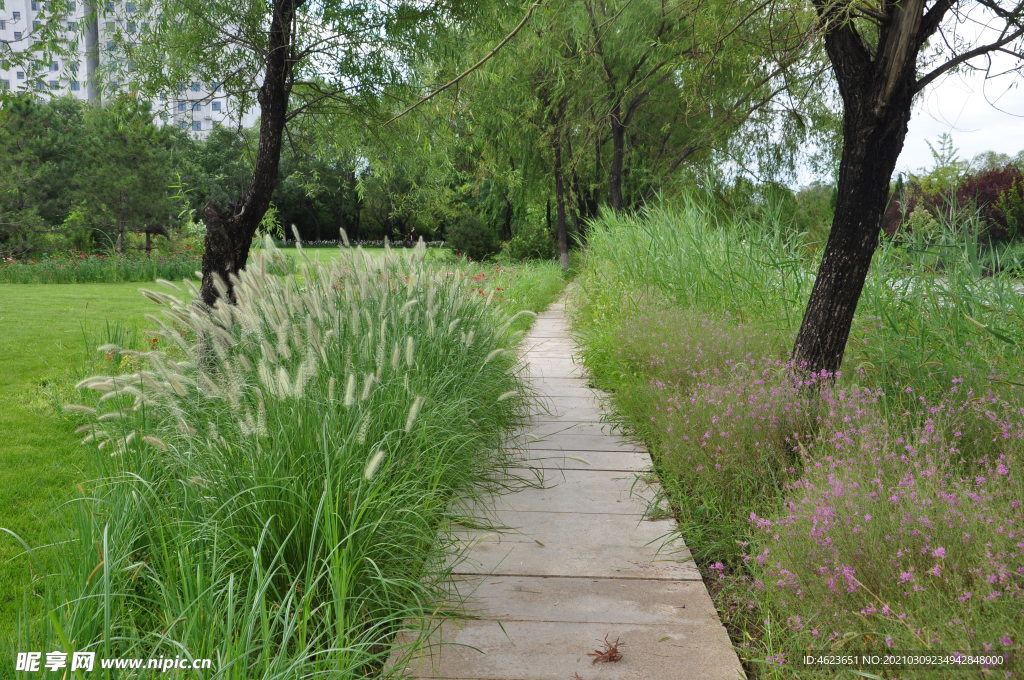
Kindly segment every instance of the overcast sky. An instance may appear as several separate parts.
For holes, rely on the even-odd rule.
[[[932,84],[918,100],[904,147],[897,166],[897,171],[913,171],[932,166],[932,157],[926,142],[936,143],[942,133],[950,133],[962,159],[969,159],[984,151],[998,151],[1012,156],[1024,148],[1024,87],[1020,87],[1021,78],[1008,76],[986,81],[981,73],[952,74]]]

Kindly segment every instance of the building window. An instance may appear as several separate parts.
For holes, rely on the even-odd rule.
[[[178,112],[182,112],[186,111],[186,103],[183,101],[179,101],[177,107]]]
[[[197,112],[202,110],[202,106],[201,102],[194,102],[192,106],[192,111]]]
[[[116,51],[116,46],[114,42],[109,40],[106,44],[107,48],[108,51],[112,52]]]
[[[6,79],[0,79],[0,90],[6,90],[10,89],[10,81]]]
[[[58,88],[58,81],[56,80],[50,80],[49,79],[48,84],[50,90],[57,90]]]
[[[191,84],[191,90],[194,92],[199,92],[201,88],[201,84],[197,81],[193,81]]]
[[[136,33],[137,29],[137,25],[135,21],[129,21],[127,24],[127,28],[128,32],[133,34]]]
[[[58,71],[59,69],[59,62],[54,61],[50,63],[49,70],[52,71]]]
[[[0,30],[6,30],[6,20],[0,20]]]
[[[192,130],[195,131],[201,131],[202,129],[202,125],[201,121],[193,121],[192,126]]]
[[[17,71],[16,74],[16,78],[19,80],[23,80],[25,77],[25,72],[23,71]]]
[[[182,130],[186,130],[188,127],[188,123],[185,121],[179,121],[178,125]]]
[[[76,80],[72,80],[70,84],[70,89],[73,91],[79,91],[80,89],[80,82]]]
[[[32,23],[33,29],[37,29],[41,28],[41,21],[35,20]]]
[[[21,40],[22,38],[22,32],[18,31],[14,31],[14,40]]]
[[[12,12],[12,19],[15,23],[21,20],[21,14],[19,11],[16,11]]]
[[[77,3],[72,1],[72,2],[68,3],[68,9],[71,13],[72,12],[76,11],[77,7]]]
[[[75,61],[73,61],[68,63],[68,67],[71,72],[77,73],[77,72],[79,68],[79,62]]]
[[[31,3],[31,7],[33,11],[38,11],[40,8],[40,4],[37,0],[33,0]]]
[[[128,13],[132,13],[133,14],[137,11],[136,4],[133,2],[129,2],[127,3],[126,4],[126,9]]]
[[[115,3],[113,2],[107,2],[105,6],[106,6],[106,11],[109,12],[114,12],[115,10]]]
[[[78,22],[76,21],[69,21],[67,24],[67,29],[70,31],[77,31],[78,29]]]
[[[211,106],[212,110],[216,112],[220,112],[222,109],[222,102],[218,101],[214,101]]]

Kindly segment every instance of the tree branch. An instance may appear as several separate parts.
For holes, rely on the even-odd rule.
[[[421,98],[416,102],[383,123],[384,128],[396,120],[404,116],[419,106],[455,85],[495,56],[501,49],[513,39],[528,22],[535,10],[542,4],[545,0],[535,0],[522,19],[511,32],[502,39],[495,47],[476,63],[460,74],[429,94]]]

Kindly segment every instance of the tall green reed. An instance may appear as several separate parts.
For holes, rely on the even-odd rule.
[[[1024,332],[1024,297],[1014,269],[992,268],[993,251],[980,237],[977,213],[967,209],[948,211],[939,233],[882,240],[861,298],[843,367],[849,380],[876,386],[915,385],[916,389],[937,394],[949,386],[951,378],[963,378],[976,387],[1005,389],[1024,381],[1021,373]],[[605,214],[591,225],[580,281],[585,297],[582,318],[623,318],[642,298],[663,297],[680,307],[727,314],[757,326],[776,339],[783,355],[800,323],[814,278],[816,261],[809,259],[803,240],[778,213],[762,210],[756,219],[743,214],[724,214],[707,198],[691,195],[672,205],[660,205],[636,214]],[[588,326],[595,334],[609,324],[595,323]]]

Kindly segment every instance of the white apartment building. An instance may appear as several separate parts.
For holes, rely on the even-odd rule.
[[[16,52],[26,52],[33,43],[33,32],[38,31],[45,21],[59,21],[71,48],[69,57],[54,59],[45,64],[38,58],[33,71],[24,65],[15,64],[8,68],[0,61],[0,88],[25,91],[38,90],[43,94],[70,96],[100,104],[105,94],[119,90],[130,72],[130,65],[118,51],[118,36],[129,38],[144,27],[145,17],[138,13],[134,1],[77,0],[69,3],[69,12],[58,18],[47,16],[45,0],[0,0],[0,41],[7,42]],[[160,122],[179,126],[195,137],[203,138],[217,125],[252,126],[259,115],[255,110],[240,111],[235,100],[217,83],[206,83],[195,80],[182,91],[161,95],[151,103]]]

